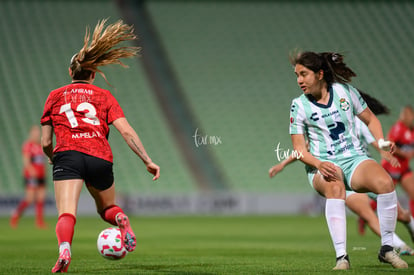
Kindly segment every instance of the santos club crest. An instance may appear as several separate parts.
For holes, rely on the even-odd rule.
[[[349,110],[350,106],[349,102],[344,98],[341,98],[340,101],[340,108],[344,111],[345,111]]]

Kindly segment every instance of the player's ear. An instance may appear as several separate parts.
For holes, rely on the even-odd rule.
[[[96,74],[97,73],[93,72],[91,74],[91,79],[95,79]]]
[[[72,77],[72,71],[70,67],[69,66],[68,71],[70,76]]]
[[[318,72],[318,80],[322,80],[324,77],[324,72],[325,71],[321,70]]]

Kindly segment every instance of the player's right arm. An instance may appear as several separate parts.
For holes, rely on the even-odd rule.
[[[308,146],[305,139],[305,124],[306,117],[304,109],[299,98],[292,100],[292,102],[290,113],[290,126],[289,130],[291,137],[293,148],[301,161],[306,164],[313,167],[317,168],[322,175],[326,178],[326,180],[338,179],[340,177],[336,173],[336,169],[334,164],[330,162],[323,162],[318,159],[311,154],[308,150]]]
[[[140,157],[146,166],[147,167],[147,171],[154,175],[153,180],[159,179],[160,173],[160,167],[154,163],[153,163],[151,159],[148,155],[138,135],[124,116],[113,121],[112,123],[114,126],[120,133],[128,145],[135,154]]]
[[[52,163],[53,157],[53,127],[51,123],[45,123],[44,125],[43,123],[41,129],[42,133],[41,142],[44,153],[45,153],[49,160],[49,163]]]
[[[339,179],[339,176],[337,175],[335,166],[333,163],[326,161],[321,161],[313,156],[307,149],[305,138],[303,134],[291,134],[291,137],[293,148],[301,157],[300,160],[307,165],[312,166],[318,169],[320,173],[324,176],[326,180],[330,180]]]

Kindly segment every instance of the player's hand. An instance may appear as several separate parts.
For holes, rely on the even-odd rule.
[[[282,171],[284,167],[282,166],[284,165],[278,164],[276,165],[275,165],[269,169],[268,174],[269,172],[269,177],[271,178],[275,176],[277,174]]]
[[[392,141],[386,141],[383,139],[379,139],[378,142],[378,147],[383,150],[385,151],[389,151],[392,155],[395,151],[396,147],[395,148],[395,143]]]
[[[381,150],[381,157],[388,162],[394,167],[401,167],[401,166],[397,158],[396,158],[389,152]]]
[[[154,175],[153,180],[153,181],[157,180],[160,176],[160,167],[154,163],[152,162],[151,162],[147,164],[146,163],[147,171],[150,173]]]
[[[326,181],[329,181],[340,180],[340,176],[338,175],[336,167],[333,163],[326,161],[320,163],[319,167],[317,167],[317,168]]]

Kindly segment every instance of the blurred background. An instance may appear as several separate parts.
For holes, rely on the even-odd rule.
[[[136,214],[290,214],[295,213],[318,214],[323,204],[309,185],[302,163],[294,163],[273,179],[269,179],[268,170],[292,147],[288,130],[290,102],[301,93],[287,55],[293,50],[334,51],[345,53],[347,63],[358,75],[352,84],[377,98],[390,107],[391,115],[379,117],[386,133],[398,116],[401,106],[412,103],[412,63],[414,59],[414,1],[331,1],[277,0],[273,1],[201,0],[176,1],[158,0],[137,1],[129,0],[1,0],[0,5],[0,146],[0,215],[9,215],[24,193],[22,174],[21,145],[27,137],[30,126],[39,123],[45,101],[50,91],[70,82],[68,68],[70,59],[82,46],[86,26],[93,28],[99,19],[108,18],[111,24],[119,19],[134,25],[139,38],[137,44],[142,47],[141,58],[124,61],[130,69],[115,66],[102,68],[113,88],[98,75],[95,84],[111,91],[119,101],[129,121],[139,134],[151,158],[161,166],[161,178],[154,183],[142,164],[113,127],[109,138],[114,154],[114,170],[119,202],[128,212]],[[79,212],[84,215],[95,213],[93,202],[88,193],[83,191]],[[49,175],[46,213],[55,214],[52,179]],[[404,205],[404,193],[400,195]]]

